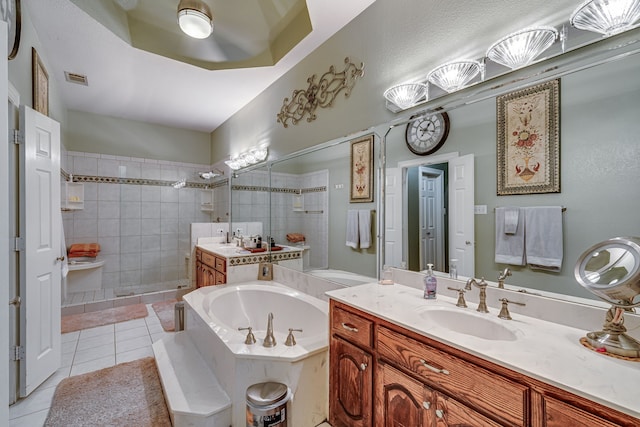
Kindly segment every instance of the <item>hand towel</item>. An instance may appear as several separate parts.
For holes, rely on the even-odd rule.
[[[286,236],[286,238],[289,242],[294,243],[303,242],[305,241],[305,237],[303,234],[299,233],[288,233]]]
[[[358,247],[359,237],[359,233],[358,210],[348,210],[347,214],[346,235],[346,245],[355,249]]]
[[[511,235],[516,234],[517,229],[519,221],[519,217],[520,209],[519,207],[504,207],[504,232]]]
[[[541,269],[558,272],[561,269],[563,257],[563,243],[562,210],[561,206],[541,206],[539,207],[529,207],[525,208],[525,240],[526,262],[534,269]]]
[[[498,207],[495,211],[495,263],[515,265],[525,265],[525,226],[517,227],[515,234],[505,234],[505,212],[506,208],[502,207]],[[521,216],[521,208],[517,208],[519,211],[519,216]]]
[[[358,211],[359,233],[359,243],[361,249],[366,249],[370,247],[371,241],[371,211],[367,209]]]

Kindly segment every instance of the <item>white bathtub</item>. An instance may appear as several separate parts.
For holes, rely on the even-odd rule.
[[[294,392],[290,410],[289,425],[310,426],[320,424],[327,417],[328,395],[328,303],[275,282],[261,281],[241,283],[200,288],[184,296],[186,312],[186,331],[232,402],[232,425],[244,425],[245,409],[245,394],[248,387],[259,382],[273,381],[285,384]],[[277,346],[269,348],[261,346],[267,329],[268,313],[273,313],[273,324]],[[237,331],[239,327],[252,326],[257,342],[251,346],[244,343],[248,331]],[[304,330],[294,333],[297,345],[289,347],[284,345],[289,328]]]
[[[316,269],[314,270],[305,271],[305,273],[327,280],[348,286],[352,286],[369,283],[373,283],[378,282],[376,278],[366,276],[341,270],[329,269]]]

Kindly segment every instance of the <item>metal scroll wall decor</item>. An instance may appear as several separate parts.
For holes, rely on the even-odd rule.
[[[305,89],[294,90],[291,99],[285,97],[281,109],[277,116],[277,121],[287,128],[289,122],[296,124],[305,117],[308,123],[316,119],[316,114],[315,112],[318,107],[325,108],[330,107],[340,92],[344,92],[345,98],[349,96],[358,78],[364,76],[364,64],[361,62],[359,67],[350,61],[349,57],[346,57],[344,61],[346,65],[343,71],[337,73],[334,66],[330,66],[329,71],[324,73],[317,82],[315,74],[307,79],[308,87]]]

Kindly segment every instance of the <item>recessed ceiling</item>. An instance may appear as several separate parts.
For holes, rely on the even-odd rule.
[[[176,19],[178,0],[31,0],[26,3],[43,50],[40,54],[47,65],[50,79],[54,79],[64,105],[69,109],[208,132],[216,128],[369,6],[374,0],[205,0],[214,15],[214,32],[209,38],[202,40],[191,39],[180,31]],[[89,86],[67,83],[64,72],[87,76]]]

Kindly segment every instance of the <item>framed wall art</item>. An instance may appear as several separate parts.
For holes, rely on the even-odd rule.
[[[355,140],[351,142],[350,171],[350,203],[365,202],[373,202],[373,147],[374,135],[368,135],[368,136]]]
[[[33,109],[43,114],[48,116],[49,110],[49,91],[48,74],[35,48],[32,48],[32,101]]]
[[[560,192],[560,154],[559,127],[560,123],[559,100],[560,79],[550,81],[497,97],[497,195],[510,195]]]

